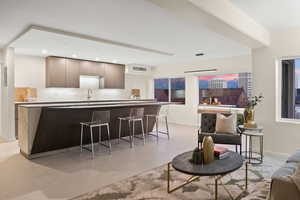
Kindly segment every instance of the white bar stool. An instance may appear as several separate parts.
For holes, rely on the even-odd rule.
[[[109,129],[110,115],[110,111],[94,111],[92,115],[92,119],[91,122],[81,122],[81,140],[80,144],[81,150],[85,149],[92,152],[92,158],[94,158],[94,151],[93,132],[93,128],[98,127],[99,129],[99,144],[104,146],[108,148],[110,153],[111,151],[110,131]],[[83,141],[84,127],[88,127],[90,129],[91,145],[91,149],[85,146],[83,146]],[[102,134],[101,130],[102,126],[105,126],[107,131],[107,139],[108,137],[107,144],[103,142],[102,141]]]
[[[130,144],[131,149],[134,145],[134,139],[135,137],[143,140],[143,144],[145,144],[145,137],[143,121],[144,115],[144,108],[131,108],[130,111],[130,116],[126,117],[119,117],[119,141],[118,139],[119,143],[121,139],[125,141],[130,143]],[[128,121],[129,131],[129,140],[122,137],[122,122],[124,121]],[[140,122],[142,131],[142,137],[139,137],[135,135],[135,126],[136,122]],[[132,124],[132,132],[131,129],[131,122]],[[126,135],[125,137],[127,137]]]
[[[166,104],[164,107],[163,105],[157,114],[149,114],[145,115],[146,117],[146,130],[148,135],[151,135],[157,137],[157,141],[158,141],[159,135],[159,133],[164,134],[168,136],[168,139],[170,139],[169,131],[168,120],[167,118],[168,114],[169,107]],[[149,131],[149,118],[154,118],[155,122],[156,132],[156,134],[152,134],[153,130]],[[166,130],[159,130],[159,120],[162,119],[165,121],[165,126]]]

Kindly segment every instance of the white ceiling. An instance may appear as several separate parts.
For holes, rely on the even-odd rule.
[[[70,32],[77,33],[128,44],[173,54],[175,56],[162,55],[124,47],[91,41],[83,39],[41,31],[31,30],[11,44],[19,54],[41,55],[42,49],[47,49],[50,55],[64,56],[71,57],[72,53],[78,55],[78,58],[93,59],[96,57],[108,61],[116,60],[120,63],[133,63],[155,65],[168,63],[192,62],[201,59],[207,59],[236,56],[250,54],[250,48],[246,47],[209,30],[207,28],[183,21],[177,18],[170,13],[147,1],[143,0],[91,0],[87,1],[77,0],[51,0],[46,1],[34,0],[0,0],[0,45],[4,45],[13,40],[15,36],[31,25],[40,25]],[[203,52],[207,55],[203,57],[195,57],[194,54],[198,52]]]
[[[300,27],[300,0],[230,0],[231,2],[245,12],[251,17],[263,25],[270,30],[275,30]]]

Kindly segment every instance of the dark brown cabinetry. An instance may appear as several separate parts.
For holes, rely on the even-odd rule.
[[[123,65],[114,64],[110,64],[106,63],[105,66],[105,75],[104,84],[105,88],[111,88],[124,89],[125,85],[124,83],[125,81],[125,69]]]
[[[46,57],[46,87],[51,87],[74,88],[80,88],[80,75],[97,76],[104,78],[104,88],[109,88],[113,89],[117,88],[120,89],[124,89],[125,83],[124,84],[125,78],[125,65],[96,62],[81,60],[65,58],[57,57]]]

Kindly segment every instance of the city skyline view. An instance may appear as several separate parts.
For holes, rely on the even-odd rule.
[[[252,82],[251,73],[247,72],[243,73],[237,73],[217,75],[201,76],[198,77],[199,85],[199,99],[200,103],[204,101],[209,97],[218,97],[218,98],[222,104],[241,106],[245,106],[245,101],[251,97],[252,87]]]

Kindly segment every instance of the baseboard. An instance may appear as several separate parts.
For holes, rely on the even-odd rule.
[[[0,141],[7,142],[12,142],[16,141],[16,138],[12,137],[13,138],[5,138],[2,136],[0,136]]]
[[[171,121],[169,121],[169,123],[179,125],[190,126],[197,127],[198,125],[197,124],[189,123],[183,123]]]
[[[263,151],[268,154],[275,155],[276,156],[289,157],[291,154],[279,152],[270,151],[268,150]]]

